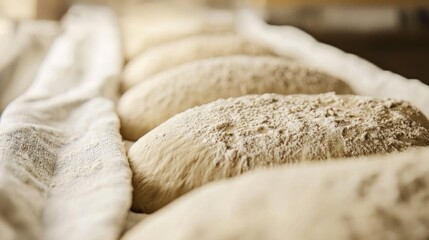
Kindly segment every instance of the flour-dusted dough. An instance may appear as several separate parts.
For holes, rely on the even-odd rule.
[[[186,64],[157,75],[152,78],[133,87],[122,96],[118,104],[118,113],[121,120],[121,131],[124,138],[130,140],[136,140],[152,129],[176,114],[193,107],[207,103],[221,98],[236,97],[251,94],[273,93],[286,94],[314,94],[334,91],[341,94],[353,92],[346,83],[334,77],[302,66],[289,60],[272,56],[229,56],[202,60]]]
[[[145,80],[149,77],[164,70],[177,66],[184,63],[207,58],[240,54],[245,55],[272,55],[272,53],[265,48],[257,44],[247,40],[233,33],[221,33],[217,34],[205,34],[188,37],[180,40],[158,45],[145,51],[128,63],[124,70],[121,86],[123,92],[139,82]]]
[[[177,40],[181,38],[197,34],[233,31],[234,27],[234,16],[229,12],[203,9],[196,7],[192,7],[184,4],[169,2],[154,1],[150,2],[137,4],[131,4],[124,9],[121,15],[120,22],[122,29],[125,59],[129,60],[151,47],[161,43]]]
[[[184,196],[148,218],[126,234],[123,240],[151,239],[162,240],[166,239],[187,240],[226,240],[231,239],[242,240],[271,240],[288,239],[311,240],[328,239],[333,240],[354,239],[358,240],[399,239],[429,239],[429,210],[427,203],[429,192],[429,149],[416,151],[408,151],[402,154],[343,161],[334,163],[315,163],[305,166],[285,167],[256,171],[230,180],[214,183],[203,187]]]
[[[232,177],[256,168],[343,157],[359,156],[377,153],[388,153],[401,151],[413,146],[429,146],[429,122],[418,110],[408,103],[398,100],[348,95],[341,96],[329,93],[317,95],[295,95],[287,96],[275,94],[253,95],[216,101],[187,111],[177,115],[142,137],[133,145],[128,153],[133,174],[133,208],[145,212],[152,212],[162,207],[186,192],[212,181]]]

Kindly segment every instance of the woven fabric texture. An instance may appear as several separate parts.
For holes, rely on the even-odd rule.
[[[30,88],[7,107],[2,116],[0,124],[0,239],[99,239],[106,240],[119,238],[131,203],[131,175],[119,130],[119,120],[115,112],[115,102],[117,98],[118,78],[122,65],[122,55],[118,29],[115,16],[111,10],[100,6],[76,5],[71,8],[62,21],[63,32],[55,41]]]

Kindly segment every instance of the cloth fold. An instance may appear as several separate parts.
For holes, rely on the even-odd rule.
[[[75,5],[68,12],[62,22],[63,32],[56,40],[42,65],[32,86],[6,108],[1,118],[0,129],[0,239],[116,239],[120,236],[131,202],[131,175],[119,129],[119,120],[115,112],[115,105],[118,89],[118,78],[122,65],[122,57],[119,31],[115,16],[109,8],[92,5]]]
[[[0,53],[2,57],[0,60],[0,114],[8,104],[27,89],[31,84],[37,74],[38,69],[48,51],[48,50],[56,36],[60,33],[60,27],[58,22],[37,20],[31,21],[25,21],[17,23],[7,20],[0,19]]]

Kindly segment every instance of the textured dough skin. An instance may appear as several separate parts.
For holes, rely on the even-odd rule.
[[[118,113],[121,120],[121,132],[124,138],[130,140],[136,140],[152,129],[176,114],[195,106],[202,105],[221,98],[236,97],[251,94],[276,93],[283,94],[316,94],[334,91],[340,94],[353,93],[347,84],[336,78],[302,66],[298,64],[282,58],[270,56],[229,56],[203,60],[186,64],[158,75],[133,87],[122,96],[118,104]]]
[[[221,240],[238,239],[255,240],[259,239],[270,240],[292,239],[307,240],[317,240],[321,239],[338,240],[348,239],[359,240],[407,239],[420,240],[429,239],[429,210],[427,206],[429,193],[429,148],[391,155],[335,162],[314,163],[309,165],[260,170],[232,179],[207,185],[184,196],[153,215],[127,233],[123,240],[151,239],[204,240]]]
[[[251,42],[233,33],[225,33],[221,34],[209,34],[193,36],[176,41],[166,43],[155,46],[145,51],[128,63],[124,70],[121,88],[124,92],[137,83],[145,80],[149,77],[164,70],[189,62],[201,59],[223,56],[234,55],[273,55],[270,51],[259,45]]]
[[[429,127],[427,119],[423,122],[418,119],[425,119],[422,113],[410,104],[399,100],[348,95],[339,96],[332,93],[316,95],[295,95],[287,96],[275,94],[254,95],[217,101],[180,113],[141,138],[132,146],[129,152],[130,165],[133,171],[133,210],[150,213],[162,207],[186,192],[212,181],[232,177],[257,168],[344,157],[352,157],[380,153],[398,152],[414,146],[429,146]]]

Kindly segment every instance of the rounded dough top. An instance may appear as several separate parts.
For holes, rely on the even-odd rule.
[[[391,99],[346,95],[342,96],[330,93],[317,95],[295,95],[287,96],[275,94],[254,95],[217,101],[188,110],[172,118],[144,136],[132,146],[129,152],[130,163],[133,171],[134,199],[133,206],[136,211],[153,212],[188,191],[211,181],[235,176],[256,168],[343,157],[349,157],[380,153],[388,153],[405,150],[409,147],[429,145],[429,125],[427,119],[417,109],[407,102]]]
[[[162,71],[179,65],[185,63],[201,59],[223,56],[234,55],[272,55],[272,52],[261,46],[245,39],[233,33],[219,33],[217,34],[204,34],[187,37],[179,40],[158,45],[148,49],[132,60],[125,66],[122,82],[122,91],[125,91],[139,82],[146,80],[151,76]]]
[[[221,98],[235,97],[252,94],[274,93],[285,94],[313,94],[324,93],[333,91],[339,94],[353,93],[350,87],[341,80],[329,75],[306,67],[287,59],[271,56],[228,56],[202,60],[186,64],[157,75],[133,87],[122,96],[118,104],[118,113],[121,120],[121,132],[124,138],[130,140],[136,140],[152,129],[176,114],[193,107],[208,103]]]
[[[426,239],[429,235],[429,230],[425,223],[429,221],[429,211],[427,207],[427,197],[429,193],[429,166],[427,162],[429,155],[429,148],[410,151],[396,155],[380,156],[336,162],[316,163],[301,166],[285,167],[256,171],[234,179],[209,184],[186,195],[152,215],[144,222],[139,224],[124,236],[123,240],[154,239],[200,240],[259,239],[269,240],[284,239],[316,240],[321,239],[339,240],[348,239]]]

